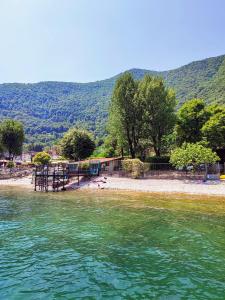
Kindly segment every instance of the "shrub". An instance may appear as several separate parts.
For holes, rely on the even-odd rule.
[[[14,167],[15,167],[15,166],[14,162],[10,161],[9,161],[6,166],[6,167],[10,169]]]
[[[138,159],[127,159],[123,161],[122,162],[122,166],[123,170],[130,174],[132,178],[136,179],[142,177],[144,174],[144,163],[142,162]]]
[[[36,154],[33,159],[33,162],[38,165],[46,165],[50,162],[51,158],[51,156],[46,152],[40,152]]]
[[[194,144],[195,143],[186,143],[188,144],[183,144],[182,147],[176,148],[176,149],[172,151],[170,161],[176,168],[180,168],[192,166],[194,170],[201,164],[213,164],[220,160],[219,159],[219,158],[215,152],[214,152],[209,148],[205,147],[202,145],[198,143]]]
[[[143,163],[144,165],[144,173],[150,171],[151,167],[151,164],[149,163],[145,163],[147,162]]]

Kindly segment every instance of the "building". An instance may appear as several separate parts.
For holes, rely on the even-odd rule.
[[[71,172],[77,172],[78,169],[84,169],[85,165],[92,166],[97,165],[98,167],[98,171],[101,172],[101,171],[111,173],[120,169],[122,157],[114,157],[112,158],[98,158],[85,160],[76,162],[72,162],[68,163],[68,167]]]

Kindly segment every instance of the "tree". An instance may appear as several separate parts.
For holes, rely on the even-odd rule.
[[[85,130],[81,130],[76,128],[72,128],[64,135],[60,142],[61,154],[65,157],[69,159],[80,160],[80,159],[84,159],[90,156],[93,152],[95,148],[95,144],[90,133],[89,132]]]
[[[211,164],[215,163],[220,160],[219,159],[219,158],[215,152],[214,152],[209,148],[205,147],[202,145],[198,143],[184,143],[182,146],[175,149],[171,152],[171,155],[170,160],[171,164],[178,168],[188,167],[189,166],[193,166],[195,170],[201,164]]]
[[[141,121],[142,117],[141,106],[137,102],[135,96],[137,89],[137,84],[130,73],[126,72],[117,80],[113,93],[112,98],[110,109],[109,122],[109,130],[112,136],[116,137],[118,143],[121,148],[128,148],[129,151],[132,158],[135,158],[138,149],[138,145],[141,134],[141,128],[142,126]]]
[[[39,152],[43,151],[44,145],[42,144],[36,143],[32,143],[27,145],[27,150],[30,151],[37,151]]]
[[[120,149],[118,149],[118,144],[117,139],[109,134],[105,139],[103,145],[102,143],[102,147],[104,150],[104,154],[103,156],[107,157],[111,157],[118,156],[120,153]]]
[[[49,164],[50,160],[51,160],[51,156],[46,152],[42,151],[44,152],[40,152],[35,155],[33,159],[33,162],[38,165],[45,165]]]
[[[206,112],[208,112],[209,117],[219,113],[224,112],[225,114],[225,106],[223,105],[216,104],[214,103],[215,104],[211,104],[207,106],[206,107]]]
[[[225,111],[221,111],[221,112],[215,114],[211,116],[209,120],[204,124],[201,131],[203,136],[208,142],[211,148],[215,149],[224,149],[225,147]]]
[[[12,160],[16,155],[20,155],[22,152],[22,148],[25,137],[24,134],[23,126],[21,122],[13,120],[4,120],[0,125],[0,135],[1,141],[0,143],[7,152],[8,150],[9,158]]]
[[[137,103],[142,106],[143,116],[142,122],[143,128],[144,138],[149,138],[153,148],[157,156],[160,156],[163,146],[163,141],[165,138],[165,136],[171,133],[174,127],[176,118],[175,111],[176,102],[175,95],[174,91],[165,87],[162,78],[155,78],[149,75],[146,75],[143,80],[139,83],[138,87],[137,98],[138,99]]]
[[[176,131],[177,141],[180,146],[183,142],[194,143],[201,141],[202,137],[202,134],[201,129],[204,124],[208,119],[210,115],[209,111],[206,110],[206,107],[205,102],[201,99],[193,99],[184,103],[179,110],[177,115],[178,117],[176,128]]]
[[[4,150],[3,146],[1,142],[1,135],[0,138],[0,158],[3,154]]]

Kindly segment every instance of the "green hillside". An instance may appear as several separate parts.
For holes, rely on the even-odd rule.
[[[98,136],[103,136],[107,118],[109,102],[114,84],[119,75],[108,79],[90,83],[43,82],[32,84],[27,84],[9,83],[0,85],[0,119],[5,118],[14,118],[20,120],[24,123],[29,142],[35,142],[40,141],[46,143],[50,142],[61,136],[63,132],[73,125],[79,123],[84,124]],[[218,56],[218,57],[206,59],[201,61],[193,62],[177,69],[163,72],[158,72],[139,69],[134,69],[130,70],[136,79],[143,77],[145,73],[161,76],[165,79],[167,85],[173,87],[176,91],[179,103],[183,103],[187,99],[194,97],[202,97],[208,102],[216,101],[221,103],[225,103],[225,56]]]
[[[216,57],[194,62],[180,68],[166,72],[163,74],[166,81],[168,85],[174,87],[175,90],[180,103],[182,103],[186,100],[195,97],[200,97],[204,98],[208,102],[216,101],[225,103],[225,72],[220,68],[224,68],[225,64],[225,55]]]

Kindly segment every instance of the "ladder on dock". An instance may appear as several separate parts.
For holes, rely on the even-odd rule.
[[[50,190],[56,192],[54,191],[58,191],[61,186],[61,190],[65,190],[65,185],[67,184],[68,180],[68,171],[66,167],[61,165],[54,166],[50,166],[48,165],[46,166],[36,166],[34,173],[34,190],[37,191],[37,190],[42,191],[48,192]]]

